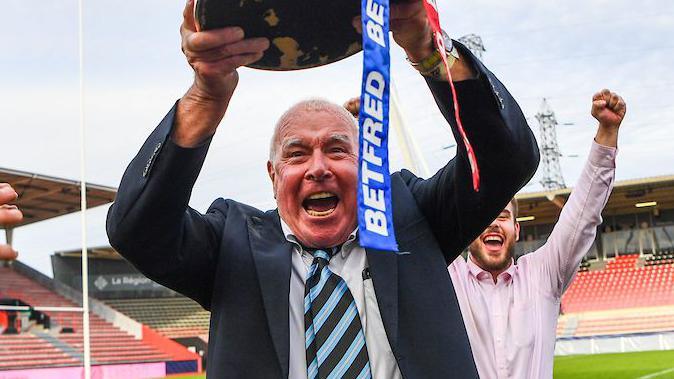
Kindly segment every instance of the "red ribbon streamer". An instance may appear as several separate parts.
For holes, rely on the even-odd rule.
[[[480,182],[480,178],[479,169],[475,153],[465,132],[460,116],[460,112],[458,100],[455,87],[452,78],[449,66],[445,52],[445,47],[436,4],[434,0],[424,0],[424,6],[430,23],[433,30],[434,40],[436,47],[439,51],[446,69],[448,79],[451,90],[455,116],[457,123],[458,129],[467,152],[472,176],[473,187],[476,192],[479,192]]]

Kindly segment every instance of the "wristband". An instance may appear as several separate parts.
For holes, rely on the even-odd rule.
[[[446,68],[443,62],[442,56],[438,50],[434,49],[433,53],[418,62],[415,62],[407,58],[408,62],[418,71],[425,76],[437,79],[441,79],[447,76],[446,73]],[[446,33],[442,30],[443,37],[445,44],[445,55],[450,69],[459,57],[457,49],[453,45],[452,41]]]

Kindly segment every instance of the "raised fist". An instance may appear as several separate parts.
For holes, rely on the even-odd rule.
[[[348,100],[348,101],[344,103],[344,108],[348,111],[353,115],[353,117],[357,118],[359,117],[360,105],[360,97],[355,97]]]
[[[594,95],[592,99],[592,106],[591,113],[593,117],[599,121],[600,127],[607,128],[618,128],[623,120],[626,113],[626,103],[619,95],[607,89],[604,89]]]

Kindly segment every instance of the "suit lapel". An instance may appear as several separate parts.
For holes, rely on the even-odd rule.
[[[250,243],[261,289],[266,314],[274,346],[276,350],[283,377],[288,377],[289,365],[289,302],[292,244],[288,242],[283,235],[280,225],[278,212],[266,212],[264,217],[252,217],[247,220]]]
[[[394,353],[397,353],[398,330],[398,255],[392,252],[373,249],[366,249],[369,267],[382,319],[390,345]]]

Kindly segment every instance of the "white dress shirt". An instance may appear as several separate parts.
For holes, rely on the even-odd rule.
[[[596,233],[596,228],[601,222],[601,213],[608,199],[614,180],[616,149],[593,143],[589,158],[579,179],[560,215],[559,219],[546,243],[537,250],[521,257],[505,271],[498,276],[495,284],[490,273],[480,268],[469,258],[458,257],[448,268],[460,306],[477,369],[481,378],[498,379],[506,378],[523,379],[552,378],[556,328],[562,294],[574,277],[582,258],[592,246]]]
[[[340,251],[331,258],[328,266],[331,271],[344,279],[355,301],[365,336],[371,372],[374,379],[403,379],[391,348],[384,328],[371,278],[364,280],[362,274],[367,266],[367,259],[365,249],[359,246],[355,230],[350,236]],[[313,256],[303,250],[290,229],[281,218],[281,225],[287,240],[293,243],[292,263],[290,283],[289,304],[290,341],[289,354],[289,379],[307,379],[305,340],[304,308],[305,283],[308,270],[313,260]]]

